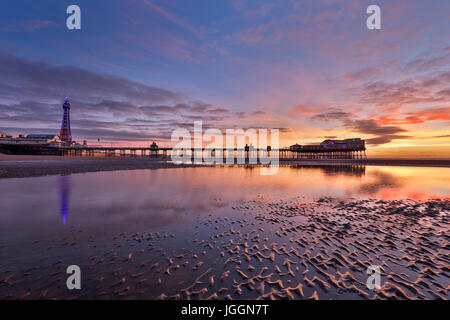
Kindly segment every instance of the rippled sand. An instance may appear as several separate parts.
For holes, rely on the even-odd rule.
[[[237,203],[229,213],[196,217],[191,224],[178,229],[117,235],[111,239],[99,240],[73,227],[66,238],[41,240],[25,244],[20,249],[0,243],[0,256],[3,261],[0,268],[0,299],[233,299],[449,299],[450,259],[449,226],[450,200],[412,201],[351,200],[344,201],[325,197],[314,202],[306,202],[301,198],[284,201],[267,201],[261,196],[252,201]],[[82,270],[82,290],[67,291],[65,269],[72,264],[78,264]],[[366,287],[367,269],[371,265],[380,265],[382,288],[374,292]]]

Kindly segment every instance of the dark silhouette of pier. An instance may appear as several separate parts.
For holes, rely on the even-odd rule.
[[[246,159],[262,157],[275,157],[277,152],[279,160],[319,160],[342,159],[366,159],[365,146],[327,148],[314,146],[303,146],[303,148],[286,148],[272,149],[271,147],[263,148],[254,148],[247,146],[243,148],[237,148],[231,149],[225,148],[221,149],[215,148],[183,148],[181,155],[186,152],[194,158],[197,153],[206,153],[214,157],[222,155],[225,158],[232,153],[234,158],[241,157]],[[92,156],[101,155],[109,157],[145,157],[165,159],[170,158],[175,149],[171,147],[160,147],[156,145],[148,147],[113,147],[91,146],[71,146],[54,148],[50,147],[45,148],[47,152],[67,156]]]
[[[247,145],[242,148],[188,148],[178,149],[171,147],[161,147],[154,143],[147,147],[127,147],[99,146],[83,144],[55,145],[49,144],[45,145],[41,145],[21,143],[22,144],[0,144],[0,151],[12,154],[27,154],[90,157],[96,156],[117,157],[144,157],[164,159],[171,158],[172,152],[178,152],[179,155],[188,154],[193,158],[200,153],[204,156],[206,154],[213,158],[220,158],[221,155],[225,158],[229,157],[250,159],[255,158],[277,158],[282,161],[303,160],[341,160],[366,159],[366,150],[364,143],[335,145],[331,147],[326,145],[306,145],[302,146],[296,145],[289,147],[273,149],[269,146],[265,148],[257,148]]]

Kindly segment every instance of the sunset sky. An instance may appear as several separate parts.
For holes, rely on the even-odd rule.
[[[450,158],[450,0],[391,0],[387,1],[325,0],[266,0],[165,0],[37,1],[3,0],[0,5],[0,131],[11,133],[59,133],[64,96],[69,95],[72,106],[72,134],[75,140],[97,142],[97,138],[106,143],[145,145],[156,139],[160,145],[169,145],[171,131],[180,127],[193,130],[193,121],[202,119],[204,128],[280,128],[280,146],[298,143],[316,143],[330,137],[342,138],[361,137],[367,140],[369,157],[425,157]],[[66,25],[66,7],[75,3],[81,7],[81,30],[67,30]],[[366,9],[371,3],[381,6],[382,30],[368,30]]]

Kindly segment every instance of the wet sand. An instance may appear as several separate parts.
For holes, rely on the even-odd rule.
[[[179,168],[194,167],[194,165],[184,164],[177,165],[169,162],[158,159],[146,158],[139,157],[133,158],[129,157],[125,158],[115,157],[72,157],[50,156],[38,156],[0,155],[0,178],[15,178],[30,177],[52,175],[63,175],[75,173],[95,172],[102,171],[129,170],[148,169]]]
[[[50,156],[5,155],[0,153],[0,178],[10,178],[27,177],[51,175],[62,175],[76,173],[122,170],[151,169],[196,167],[196,165],[185,164],[179,165],[160,159],[136,157],[105,157],[101,156],[95,157],[72,157]],[[418,159],[367,159],[363,160],[288,160],[280,161],[280,165],[303,165],[308,166],[339,165],[364,165],[387,166],[411,166],[434,167],[450,167],[450,160]]]
[[[307,202],[301,197],[280,201],[267,200],[257,195],[253,200],[237,202],[224,213],[193,218],[191,223],[175,229],[165,228],[128,234],[120,232],[103,240],[74,227],[63,238],[39,239],[16,246],[0,243],[0,299],[413,299],[448,299],[450,286],[450,242],[449,229],[450,199],[437,199],[425,201],[403,200],[388,201],[371,199],[362,200],[350,199],[344,201],[331,198],[323,198]],[[72,264],[78,264],[82,270],[82,290],[67,291],[65,269]],[[366,287],[367,269],[371,264],[381,267],[381,289],[373,291]]]

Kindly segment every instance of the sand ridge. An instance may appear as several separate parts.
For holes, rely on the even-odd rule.
[[[195,219],[191,232],[141,232],[130,235],[122,233],[109,241],[98,243],[90,236],[85,240],[80,239],[81,230],[73,229],[70,235],[50,248],[40,241],[32,244],[34,248],[45,252],[36,256],[35,264],[24,266],[13,263],[0,269],[0,299],[39,299],[57,298],[64,299],[91,298],[110,299],[124,298],[147,299],[449,299],[450,260],[449,225],[450,199],[424,201],[402,200],[390,201],[322,198],[312,202],[306,202],[300,197],[287,201],[267,201],[260,197],[254,200],[234,204],[230,216],[200,216]],[[74,259],[74,255],[84,271],[84,291],[70,293],[65,287],[65,265]],[[379,265],[382,271],[382,289],[374,291],[366,287],[367,271],[369,265]],[[0,253],[5,253],[9,247],[2,246]]]

